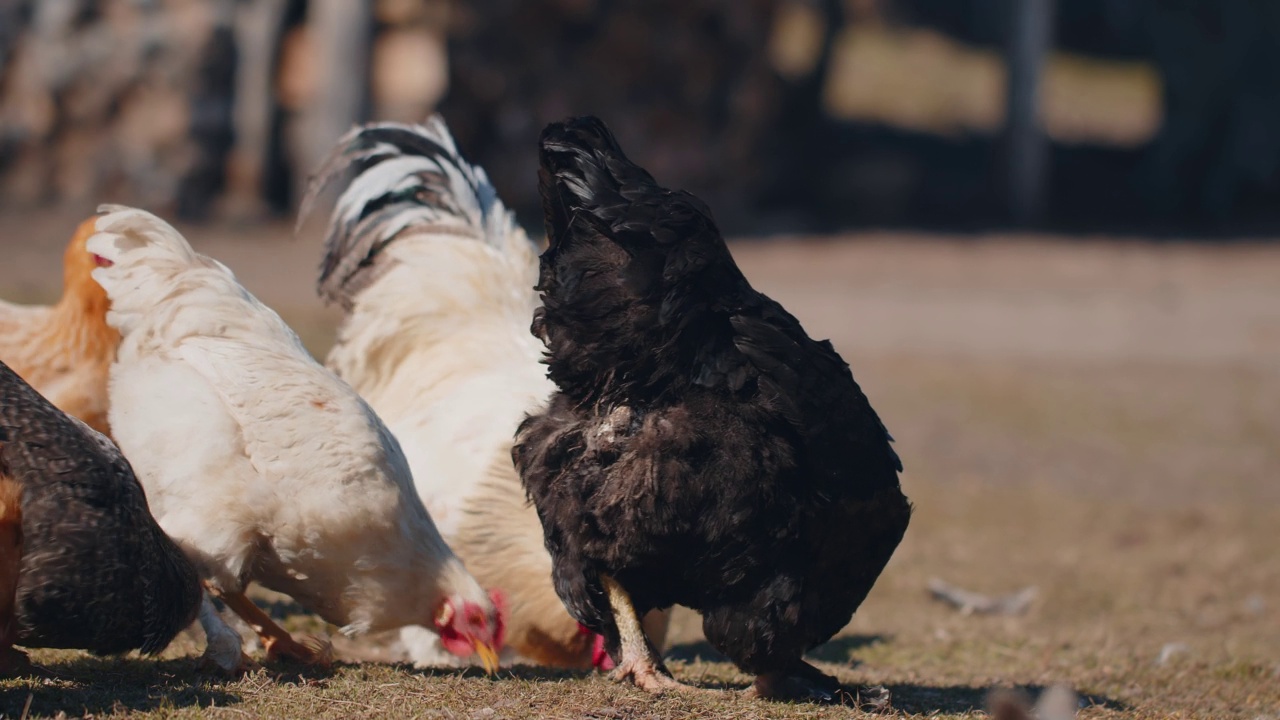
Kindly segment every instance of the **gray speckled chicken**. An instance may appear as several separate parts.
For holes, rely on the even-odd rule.
[[[137,649],[149,655],[163,650],[176,634],[195,619],[202,595],[196,572],[176,544],[161,530],[149,511],[144,492],[127,460],[109,439],[54,407],[6,365],[0,363],[0,490],[21,490],[20,510],[13,502],[0,502],[0,588],[0,629],[9,628],[0,638],[0,652],[9,672],[21,670],[25,658],[10,646],[15,643],[28,647],[77,648],[105,655]],[[6,605],[12,606],[12,623],[2,616]],[[10,576],[20,567],[16,584]]]

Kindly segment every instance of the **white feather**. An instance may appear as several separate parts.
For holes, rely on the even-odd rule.
[[[331,220],[330,253],[335,247],[363,249],[379,244],[383,273],[349,299],[347,317],[326,363],[368,400],[401,440],[420,496],[450,544],[459,539],[464,521],[476,511],[471,501],[481,492],[502,492],[516,498],[511,504],[530,514],[519,479],[508,460],[502,478],[483,488],[497,459],[509,458],[514,432],[524,417],[544,404],[554,389],[540,361],[545,348],[529,331],[537,297],[537,249],[502,204],[484,172],[461,158],[444,123],[436,116],[420,127],[385,123],[356,128],[339,142],[340,148],[365,147],[345,154],[346,161],[382,159],[355,177],[338,200]],[[537,526],[512,517],[487,516],[469,521],[492,525],[494,533],[514,532],[532,553],[546,555]],[[437,665],[449,660],[429,633],[406,628],[400,636],[417,665]],[[428,185],[427,200],[413,199],[397,203],[398,212],[364,219],[368,203],[409,187]],[[537,575],[539,601],[549,600],[563,618],[545,618],[547,624],[566,624],[572,636],[577,627],[555,598],[549,573]],[[413,134],[402,147],[368,140],[387,128]],[[489,578],[499,590],[510,592],[506,577]],[[512,596],[511,603],[536,602]],[[330,172],[344,163],[333,161]],[[502,565],[490,558],[484,565]]]
[[[486,595],[447,546],[413,489],[413,480],[400,446],[370,407],[349,386],[313,360],[281,318],[242,288],[228,268],[194,252],[175,229],[142,210],[114,209],[100,220],[88,248],[115,263],[93,271],[113,302],[108,320],[124,337],[111,376],[111,421],[118,443],[135,468],[159,522],[224,590],[237,591],[251,580],[290,595],[328,621],[355,633],[427,623],[447,594],[492,608]]]

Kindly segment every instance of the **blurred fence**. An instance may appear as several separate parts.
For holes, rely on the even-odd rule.
[[[628,150],[662,181],[704,195],[730,231],[815,230],[870,223],[976,227],[1007,222],[1021,206],[1026,221],[1068,229],[1168,227],[1273,231],[1280,223],[1280,7],[1266,0],[850,0],[0,0],[0,202],[10,205],[114,199],[184,215],[252,217],[290,210],[309,171],[349,123],[368,118],[417,120],[438,105],[469,155],[488,169],[503,196],[530,221],[536,221],[535,141],[542,124],[572,114],[595,112],[611,124]],[[1134,145],[1131,131],[1078,138],[1053,136],[1095,105],[1130,106],[1143,84],[1112,82],[1120,71],[1082,61],[1044,62],[1050,40],[1059,54],[1150,63],[1159,80],[1154,127]],[[1079,93],[1041,86],[1064,66],[1121,90]],[[921,85],[930,57],[949,67],[941,85]],[[977,118],[954,133],[939,117],[959,112]],[[988,76],[984,47],[1013,73]],[[1006,110],[983,109],[991,96],[1003,106],[1006,86],[1014,91]],[[1051,13],[1040,22],[1020,9]],[[1138,116],[1124,127],[1146,127]]]

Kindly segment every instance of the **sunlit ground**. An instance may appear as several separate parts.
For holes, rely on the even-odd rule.
[[[883,234],[834,243],[774,241],[733,246],[747,276],[793,311],[816,337],[831,336],[895,437],[907,469],[902,483],[918,509],[905,541],[851,626],[810,656],[853,688],[874,683],[889,688],[892,707],[906,715],[964,717],[978,713],[991,686],[1069,684],[1090,704],[1082,718],[1279,717],[1280,708],[1280,376],[1280,248],[1086,243],[1039,239],[958,240]],[[74,715],[164,717],[779,717],[850,717],[853,709],[761,704],[727,694],[656,700],[596,677],[520,669],[492,680],[475,673],[425,672],[390,664],[340,665],[332,675],[256,675],[235,681],[214,680],[195,672],[198,638],[184,635],[161,661],[91,659],[75,653],[35,652],[58,679],[0,683],[0,711],[17,718],[30,698],[30,716]],[[284,225],[265,229],[204,228],[190,232],[196,247],[223,260],[296,327],[317,353],[330,341],[335,315],[320,308],[311,288],[321,249],[314,234],[289,242]],[[59,249],[74,219],[45,216],[1,223],[0,297],[36,300],[56,297]],[[749,682],[701,642],[696,616],[679,614],[668,655],[679,678],[708,687],[742,688]],[[1035,585],[1039,592],[1024,616],[966,616],[929,598],[925,585],[933,576],[981,593],[1004,593]],[[295,616],[290,627],[316,626]]]

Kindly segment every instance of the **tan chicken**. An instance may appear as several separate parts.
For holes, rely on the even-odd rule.
[[[537,246],[515,222],[484,173],[461,156],[443,120],[437,114],[422,125],[379,123],[358,127],[343,137],[311,189],[312,200],[328,182],[355,170],[333,209],[320,284],[320,295],[347,311],[327,364],[369,401],[402,444],[419,494],[447,540],[481,584],[506,596],[506,663],[525,662],[571,668],[610,667],[601,638],[583,629],[560,602],[551,579],[552,565],[537,516],[528,503],[509,455],[516,427],[527,414],[539,410],[555,389],[540,361],[546,348],[527,331],[536,306]],[[412,662],[423,667],[453,661],[432,632],[411,626],[400,634]],[[669,614],[658,610],[647,619],[649,638],[661,647]]]
[[[109,435],[107,376],[120,340],[118,333],[105,322],[109,303],[105,292],[90,276],[99,261],[85,248],[85,242],[94,233],[94,217],[80,224],[64,254],[64,287],[61,299],[54,306],[24,306],[0,301],[0,358],[59,409],[79,418],[96,430]]]

